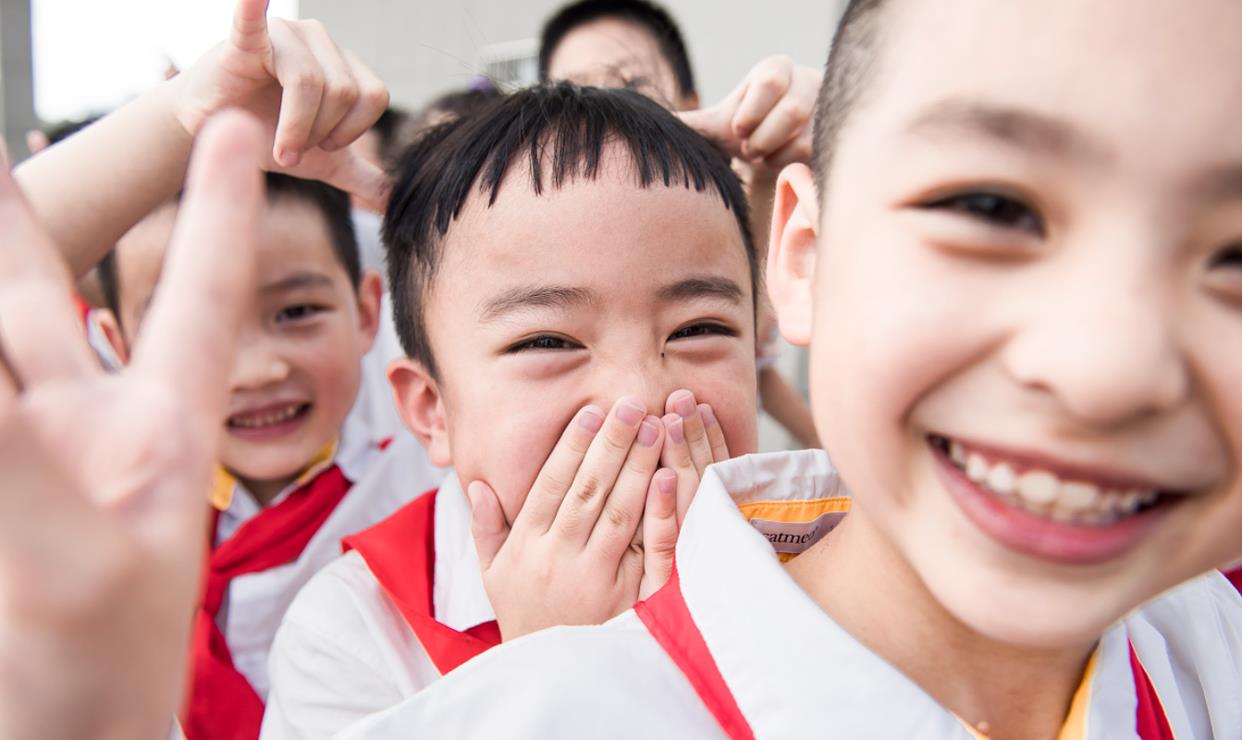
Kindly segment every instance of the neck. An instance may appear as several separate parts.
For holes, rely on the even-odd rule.
[[[260,506],[265,509],[269,507],[282,490],[291,484],[297,479],[297,475],[275,480],[255,480],[243,478],[237,478]]]
[[[998,642],[972,630],[943,608],[910,566],[857,505],[835,530],[805,553],[788,563],[789,574],[834,620],[875,653],[897,668],[946,708],[994,740],[1057,737],[1072,702],[1093,647],[1051,651],[1031,649]]]

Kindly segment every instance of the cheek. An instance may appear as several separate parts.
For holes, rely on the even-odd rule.
[[[711,406],[723,430],[730,456],[735,457],[757,452],[758,404],[757,400],[755,373],[753,369],[740,368],[718,379],[696,379],[695,383],[685,385],[695,394],[696,400]]]

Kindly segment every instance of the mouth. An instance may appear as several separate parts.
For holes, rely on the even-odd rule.
[[[1098,562],[1116,557],[1139,543],[1147,531],[1170,509],[1187,498],[1184,493],[1164,489],[1143,480],[1040,461],[933,434],[926,439],[938,464],[938,471],[956,502],[978,527],[1004,545],[1021,552],[1054,561],[1077,564]]]
[[[234,414],[227,418],[226,427],[230,433],[247,438],[262,439],[282,436],[296,430],[309,415],[313,405],[308,402],[296,402],[274,404]]]

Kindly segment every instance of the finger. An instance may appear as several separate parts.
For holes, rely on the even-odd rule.
[[[669,468],[662,468],[655,473],[650,482],[643,515],[642,532],[643,561],[644,573],[640,588],[639,599],[646,599],[660,589],[670,578],[674,564],[676,543],[679,533],[677,501],[677,474]]]
[[[253,291],[257,211],[263,201],[260,167],[263,134],[259,123],[244,113],[227,111],[209,119],[192,153],[186,190],[156,293],[133,355],[133,371],[170,389],[192,414],[190,421],[217,427],[227,398],[227,376],[232,363],[240,318]]]
[[[789,91],[792,84],[794,66],[792,60],[785,56],[776,56],[764,60],[754,67],[748,75],[745,95],[740,101],[732,121],[733,134],[743,140],[750,138]]]
[[[677,474],[677,500],[678,522],[682,522],[699,481],[699,475],[686,442],[684,430],[684,420],[677,413],[669,413],[662,420],[666,429],[666,440],[661,457],[661,465],[671,469]]]
[[[684,436],[697,473],[701,476],[706,467],[713,462],[710,442],[709,442],[703,420],[698,412],[698,406],[692,392],[683,389],[675,392],[669,398],[667,404],[668,410],[679,415],[683,421]]]
[[[271,49],[266,15],[269,0],[239,0],[235,8],[229,43],[238,50],[249,53],[266,53]]]
[[[470,504],[472,515],[472,534],[482,571],[489,570],[497,554],[507,539],[510,530],[506,521],[497,496],[489,486],[481,481],[473,481],[467,488],[466,494]]]
[[[706,404],[699,404],[698,408],[700,416],[703,420],[711,450],[712,462],[720,462],[730,459],[727,443],[721,426],[710,405]]]
[[[314,177],[356,196],[366,206],[382,213],[386,208],[392,185],[391,178],[377,165],[368,161],[350,149],[334,152],[325,152],[313,150],[306,154],[306,165],[322,162],[322,166],[316,168]]]
[[[612,491],[647,413],[641,402],[631,397],[623,397],[614,404],[600,432],[592,442],[549,531],[555,531],[563,539],[575,544],[585,544],[599,517],[605,501]]]
[[[323,76],[324,83],[321,101],[307,141],[307,148],[320,146],[324,140],[340,123],[355,105],[359,92],[350,66],[341,50],[318,20],[300,21],[293,29],[306,44]]]
[[[331,151],[346,147],[369,130],[388,107],[390,98],[388,90],[380,78],[348,50],[342,50],[347,64],[358,91],[356,102],[333,130],[328,133],[321,145],[326,150]]]
[[[733,122],[739,104],[746,93],[747,86],[744,82],[722,101],[710,107],[692,111],[681,111],[676,114],[683,122],[702,135],[718,144],[731,156],[741,156],[742,139],[735,134]]]
[[[0,335],[10,370],[20,384],[29,387],[42,383],[79,378],[98,371],[98,367],[88,347],[80,317],[75,306],[69,273],[57,250],[35,219],[6,165],[0,168]]]
[[[812,112],[812,103],[792,98],[787,98],[777,105],[743,144],[743,156],[749,159],[761,159],[774,154],[792,142],[796,142],[803,133],[809,129]]]
[[[762,161],[763,166],[771,172],[777,173],[788,165],[798,163],[809,164],[811,160],[812,144],[812,125],[808,122],[801,132],[776,151],[764,157]]]
[[[588,546],[595,550],[605,562],[618,562],[640,531],[645,502],[652,478],[658,466],[664,433],[663,426],[658,417],[648,416],[643,420],[621,471],[605,502],[603,511],[588,541]]]
[[[539,472],[534,483],[513,524],[513,529],[542,534],[550,528],[593,440],[605,423],[605,414],[598,406],[590,405],[580,410],[568,425]]]
[[[271,26],[269,31],[273,46],[274,71],[281,88],[281,103],[275,134],[273,157],[278,164],[284,167],[296,167],[309,145],[311,133],[323,99],[325,81],[324,73],[303,38],[293,30],[288,22],[278,19]]]

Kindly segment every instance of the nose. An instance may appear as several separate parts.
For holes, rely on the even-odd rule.
[[[1115,261],[1099,270],[1082,270],[1065,274],[1024,311],[1025,320],[1004,350],[1004,360],[1010,375],[1023,385],[1055,396],[1063,408],[1080,421],[1093,427],[1110,428],[1174,409],[1188,397],[1191,384],[1189,370],[1179,344],[1175,299],[1155,276],[1154,265],[1120,267]]]
[[[284,380],[289,376],[290,367],[270,341],[259,332],[243,332],[239,339],[235,357],[230,376],[230,387],[235,390],[255,390]]]
[[[589,391],[589,402],[607,410],[619,399],[626,396],[635,398],[643,404],[648,415],[663,416],[666,402],[670,394],[685,386],[685,379],[674,378],[660,357],[647,361],[636,361],[632,359],[623,363],[617,363],[606,371],[595,374],[593,386]]]

